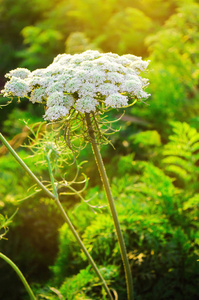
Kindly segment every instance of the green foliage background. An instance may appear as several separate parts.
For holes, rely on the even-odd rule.
[[[114,52],[120,54],[130,53],[151,60],[147,76],[150,81],[149,91],[151,96],[147,103],[139,103],[127,109],[121,120],[116,123],[116,128],[122,127],[120,131],[110,138],[116,150],[109,146],[105,146],[101,149],[109,176],[134,277],[135,300],[194,300],[198,298],[199,271],[198,262],[199,247],[198,220],[199,192],[199,101],[199,2],[195,0],[66,0],[17,0],[0,0],[0,84],[2,88],[5,82],[4,74],[15,67],[25,67],[31,69],[46,67],[57,54],[64,52],[74,54],[89,49],[97,49],[104,52]],[[60,292],[67,299],[106,299],[100,284],[66,225],[62,221],[53,201],[41,194],[31,196],[27,201],[17,202],[29,194],[28,190],[32,182],[9,154],[1,146],[0,151],[0,220],[2,227],[0,234],[0,250],[11,258],[21,269],[33,287],[39,299],[60,299]],[[88,188],[85,196],[89,198],[98,193],[92,203],[106,206],[94,214],[87,204],[81,203],[77,197],[62,196],[61,200],[83,240],[111,287],[116,290],[121,300],[126,300],[124,277],[119,251],[106,201],[91,153],[88,147],[82,151],[80,159],[89,161],[84,166],[84,171],[90,179]],[[30,150],[21,146],[28,141],[28,132],[23,120],[27,120],[31,124],[42,121],[43,109],[40,105],[30,105],[25,99],[19,103],[15,100],[0,110],[0,127],[2,131],[36,175],[48,180],[48,174],[44,165],[38,165],[36,156],[29,158]],[[13,272],[4,262],[0,260],[0,299],[15,300],[27,299],[23,288]],[[15,211],[19,208],[10,225],[7,233],[6,217],[10,217]],[[117,118],[120,112],[114,109],[109,116],[113,119]],[[0,105],[4,105],[9,100],[0,96]]]

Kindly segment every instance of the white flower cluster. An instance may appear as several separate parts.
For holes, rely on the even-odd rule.
[[[71,55],[67,54],[58,55],[50,65],[44,69],[38,69],[32,72],[23,68],[18,68],[9,72],[6,77],[10,79],[5,85],[3,92],[5,97],[10,97],[14,96],[23,97],[28,97],[32,103],[46,103],[47,108],[44,117],[45,120],[53,121],[67,116],[72,107],[82,113],[88,113],[92,111],[96,111],[97,107],[108,107],[119,108],[130,105],[129,99],[137,99],[146,98],[151,95],[142,90],[148,85],[148,80],[140,76],[139,73],[147,68],[149,61],[144,61],[139,57],[130,54],[121,56],[111,53],[101,53],[97,51],[88,50],[80,54]]]

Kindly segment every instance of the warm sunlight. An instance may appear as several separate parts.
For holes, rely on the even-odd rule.
[[[199,5],[197,0],[0,0],[0,209],[0,299],[5,300],[151,300],[199,300],[198,279],[199,274],[198,261],[199,145]]]

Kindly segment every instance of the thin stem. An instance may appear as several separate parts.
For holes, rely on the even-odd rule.
[[[29,175],[39,186],[46,194],[52,198],[55,198],[54,194],[51,193],[41,182],[32,172],[24,162],[17,154],[15,151],[3,136],[0,132],[0,139],[5,146],[7,148],[17,161],[22,167]]]
[[[126,249],[123,236],[121,230],[119,221],[113,198],[110,187],[109,182],[104,165],[98,146],[96,141],[91,119],[89,114],[87,112],[86,115],[86,119],[88,128],[88,132],[94,155],[98,168],[101,178],[106,194],[109,204],[114,223],[116,230],[118,240],[121,254],[124,266],[125,273],[127,286],[127,290],[128,298],[129,300],[133,300],[133,283],[131,271],[129,261],[127,255]]]
[[[10,260],[7,256],[1,253],[0,254],[0,258],[1,258],[7,262],[15,271],[24,285],[25,288],[29,295],[31,300],[36,300],[36,298],[33,293],[33,292],[25,278],[21,271],[19,269],[14,263],[14,262]]]
[[[54,179],[54,178],[51,165],[50,160],[51,149],[48,153],[48,155],[45,151],[46,155],[46,158],[48,166],[48,169],[49,173],[52,186],[54,197],[55,195],[55,199],[58,199],[59,198],[55,184]]]
[[[59,199],[56,189],[54,181],[54,179],[50,162],[48,154],[47,157],[48,167],[52,185],[53,189],[53,193],[50,192],[39,180],[32,172],[29,168],[21,159],[15,151],[6,140],[0,132],[0,139],[14,157],[18,162],[25,170],[29,175],[40,187],[47,195],[56,200],[56,203],[64,219],[68,225],[80,246],[88,259],[97,275],[103,284],[104,287],[110,299],[113,300],[113,298],[109,289],[104,279],[101,274],[92,258],[85,247],[78,234],[72,224],[70,220],[60,202]]]

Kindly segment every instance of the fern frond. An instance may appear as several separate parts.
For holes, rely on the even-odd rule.
[[[193,152],[199,151],[199,142],[197,142],[191,146],[192,153]]]
[[[195,132],[194,136],[190,137],[189,143],[192,145],[193,144],[197,142],[199,142],[199,132],[198,134],[196,130],[196,134]]]
[[[187,171],[178,166],[173,165],[169,165],[165,167],[165,170],[171,173],[177,174],[178,176],[179,177],[184,180],[190,180],[191,176],[187,174],[189,173],[185,172]]]
[[[170,144],[171,145],[166,145],[162,153],[163,153],[164,156],[179,156],[186,159],[190,159],[192,155],[192,153],[190,153],[190,151],[183,150],[180,146],[179,148],[178,145],[174,145]]]
[[[194,160],[196,164],[199,160],[199,153],[198,153],[194,155]]]
[[[163,163],[170,165],[174,165],[179,167],[183,169],[189,173],[194,171],[194,165],[189,161],[183,159],[177,156],[169,156],[163,159]]]
[[[196,164],[199,160],[199,134],[195,128],[193,128],[188,124],[184,122],[183,123],[179,122],[172,122],[173,134],[169,138],[169,142],[164,147],[162,153],[164,157],[162,161],[165,167],[166,171],[172,174],[177,178],[181,179],[185,183],[190,185],[191,182],[195,184],[197,182],[199,173],[199,168]]]
[[[199,208],[199,194],[195,194],[194,196],[187,201],[183,203],[183,210],[191,209],[195,209]]]

